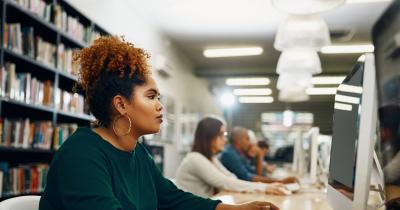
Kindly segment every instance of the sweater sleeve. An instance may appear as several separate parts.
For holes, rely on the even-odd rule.
[[[72,153],[64,154],[58,165],[55,172],[57,173],[59,178],[58,185],[62,206],[64,206],[66,210],[87,210],[91,209],[104,210],[122,210],[123,208],[118,199],[113,194],[110,175],[107,169],[106,162],[101,157],[101,156],[95,153],[90,155],[83,155]]]
[[[240,179],[248,181],[251,181],[255,175],[255,174],[248,170],[245,166],[240,159],[240,158],[233,154],[229,153],[223,153],[220,159],[223,165],[230,171],[234,174]]]
[[[243,192],[265,191],[268,185],[263,183],[251,182],[240,180],[234,177],[228,176],[219,170],[212,162],[202,155],[193,153],[190,157],[190,171],[197,176],[206,183],[214,187],[221,189]],[[216,164],[220,163],[218,161]]]
[[[215,210],[216,206],[222,201],[202,198],[194,195],[188,192],[185,192],[179,189],[170,181],[163,176],[156,166],[152,157],[148,154],[149,159],[151,166],[153,169],[153,174],[155,182],[156,189],[158,201],[158,210],[185,210],[189,209],[194,210]]]

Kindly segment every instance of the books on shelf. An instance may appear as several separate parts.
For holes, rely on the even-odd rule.
[[[14,167],[10,167],[8,162],[0,162],[0,170],[3,174],[3,178],[0,182],[0,186],[2,183],[2,192],[1,197],[12,196],[16,195],[34,193],[38,193],[43,192],[45,186],[47,173],[49,168],[48,164],[38,163],[26,164],[22,164]]]
[[[19,23],[5,23],[4,27],[3,38],[3,47],[11,50],[15,52],[29,57],[35,59],[40,62],[51,67],[55,67],[56,59],[56,49],[55,45],[51,43],[46,41],[42,38],[34,33],[34,28],[30,26],[24,26]]]
[[[52,141],[54,128],[51,121],[33,121],[29,118],[23,119],[13,119],[5,118],[0,120],[1,135],[0,138],[0,146],[9,147],[29,149],[29,148],[46,149],[50,149]]]
[[[56,5],[54,11],[54,24],[60,29],[64,31],[69,35],[78,40],[83,41],[87,43],[86,37],[90,35],[92,30],[90,25],[88,26],[83,25],[79,20],[79,18],[68,15],[66,11],[59,5]]]
[[[72,75],[77,75],[78,71],[78,66],[77,64],[73,62],[73,56],[74,52],[78,49],[75,49],[67,47],[63,44],[59,44],[58,49],[58,64],[57,68],[62,71]]]
[[[53,105],[53,86],[52,81],[48,80],[42,82],[34,77],[28,72],[16,73],[16,66],[14,63],[6,62],[4,67],[1,68],[0,73],[0,90],[1,96],[5,97],[25,103],[29,104],[42,105],[52,107]]]
[[[53,67],[55,67],[56,53],[56,46],[51,43],[44,40],[39,36],[36,36],[35,41],[36,39],[35,46],[35,53],[36,51],[35,58],[36,60],[46,65]]]
[[[25,8],[41,18],[46,21],[49,22],[51,21],[51,16],[52,6],[51,4],[47,4],[45,1],[41,0],[14,0],[17,4]]]
[[[59,149],[59,148],[71,134],[75,132],[78,127],[78,125],[76,124],[60,124],[54,128],[54,134],[53,141],[54,139],[53,145],[53,149],[55,150]]]
[[[67,91],[57,88],[56,91],[56,108],[61,111],[70,112],[78,114],[85,114],[85,107],[84,98],[83,96],[76,93],[71,93]]]

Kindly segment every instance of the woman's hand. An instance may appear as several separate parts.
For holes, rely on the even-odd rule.
[[[284,184],[299,182],[297,181],[299,180],[295,177],[288,177],[279,181]]]

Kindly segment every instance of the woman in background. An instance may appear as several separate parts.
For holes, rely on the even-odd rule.
[[[215,156],[224,149],[226,141],[226,133],[225,126],[222,120],[214,117],[206,117],[199,122],[196,129],[194,139],[194,144],[191,152],[187,154],[177,171],[176,182],[179,187],[196,195],[207,198],[212,196],[220,190],[227,190],[245,192],[253,192],[257,191],[280,195],[285,195],[280,189],[280,185],[251,182],[240,180],[233,174],[226,169]]]
[[[57,152],[51,164],[47,177],[47,183],[39,205],[39,210],[164,210],[168,209],[181,210],[228,210],[243,209],[247,210],[266,209],[279,209],[267,202],[253,202],[240,205],[231,205],[223,204],[218,201],[202,198],[180,190],[160,173],[147,150],[137,141],[140,136],[159,132],[162,121],[162,113],[163,107],[159,99],[160,93],[156,83],[152,77],[147,62],[149,56],[143,49],[137,48],[132,44],[114,36],[100,37],[89,47],[77,53],[75,59],[81,67],[79,75],[79,84],[83,90],[91,112],[97,119],[97,125],[92,128],[79,128],[61,147]]]

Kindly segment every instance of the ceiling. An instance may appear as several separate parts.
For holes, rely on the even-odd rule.
[[[280,53],[273,48],[274,37],[278,27],[286,18],[287,14],[276,9],[272,6],[270,0],[165,0],[161,1],[153,0],[146,0],[145,2],[141,1],[140,5],[146,7],[144,16],[151,20],[189,57],[196,67],[196,72],[202,75],[201,71],[210,69],[238,67],[267,67],[267,73],[274,73],[276,64]],[[332,43],[370,43],[370,35],[372,26],[391,1],[352,0],[333,10],[321,14],[332,32],[353,30],[354,36],[346,42],[333,38]],[[224,47],[253,46],[255,45],[264,47],[264,54],[257,56],[226,58],[205,58],[202,54],[202,50],[208,47]],[[347,72],[349,69],[339,69],[336,67],[347,67],[352,65],[358,55],[347,55],[333,56],[322,55],[321,59],[324,69],[323,73]],[[368,2],[366,3],[350,3],[352,2]]]
[[[269,0],[164,0],[160,1],[154,0],[139,1],[135,0],[130,2],[132,6],[139,5],[143,8],[141,15],[150,20],[171,39],[174,44],[191,60],[195,67],[195,74],[208,79],[210,83],[210,89],[223,88],[226,76],[234,76],[265,75],[276,79],[275,69],[280,53],[273,48],[274,37],[278,27],[286,18],[287,14],[274,8]],[[371,43],[371,27],[391,2],[387,0],[348,0],[345,4],[333,10],[321,14],[330,29],[333,44]],[[240,47],[243,46],[260,46],[264,47],[264,53],[258,56],[226,58],[205,58],[202,54],[203,49],[210,47]],[[322,74],[345,74],[349,72],[360,54],[350,54],[332,55],[320,54],[323,71]],[[310,104],[321,101],[333,103],[333,96],[316,96],[311,98]],[[259,112],[268,111],[268,106],[264,104],[259,104]],[[250,105],[248,109],[254,109],[254,105]],[[246,109],[245,104],[241,109]],[[274,82],[270,85],[274,87]],[[257,112],[254,116],[259,116]]]

